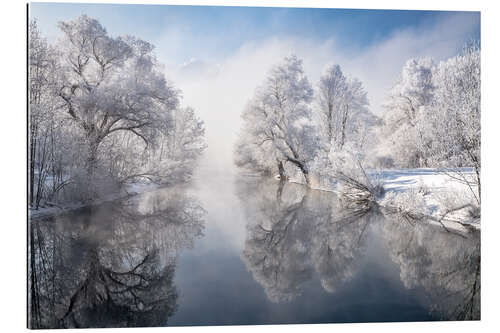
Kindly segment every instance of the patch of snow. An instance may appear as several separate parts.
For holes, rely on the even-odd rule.
[[[474,202],[474,197],[467,185],[451,177],[440,169],[426,168],[418,169],[399,169],[383,170],[379,172],[370,171],[371,176],[379,178],[385,189],[386,193],[379,204],[396,206],[430,216],[438,220],[445,216],[446,218],[441,221],[447,228],[461,231],[466,228],[460,222],[471,220],[470,214],[475,208],[470,204]],[[463,168],[459,171],[466,176],[474,177],[474,171],[470,168]],[[480,219],[473,220],[469,225],[480,230]],[[464,207],[451,212],[449,211],[451,207]],[[437,220],[432,223],[440,224]]]
[[[397,169],[367,170],[367,175],[373,180],[383,185],[385,192],[384,196],[376,201],[380,206],[397,207],[407,211],[416,212],[431,217],[431,224],[440,224],[439,220],[445,215],[441,222],[446,228],[461,231],[467,228],[462,224],[464,220],[469,222],[465,223],[480,230],[480,219],[475,219],[470,216],[475,208],[470,204],[475,202],[474,197],[467,185],[451,177],[441,169],[431,168],[420,168],[416,169]],[[315,190],[327,191],[340,194],[337,182],[333,181],[326,185],[319,181],[311,188]],[[474,170],[470,168],[461,168],[460,172],[467,176],[474,177]],[[289,181],[303,184],[303,179],[291,177]],[[452,212],[448,212],[451,207],[463,207]]]

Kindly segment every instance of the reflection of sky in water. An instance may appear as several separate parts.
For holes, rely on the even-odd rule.
[[[192,188],[158,191],[142,195],[130,201],[110,204],[62,217],[35,230],[42,245],[36,248],[35,266],[40,270],[38,292],[41,305],[50,300],[50,294],[54,289],[59,303],[53,310],[45,308],[39,316],[46,319],[45,326],[83,326],[164,325],[166,320],[168,325],[250,324],[389,321],[407,321],[479,318],[480,282],[479,265],[479,243],[476,236],[470,234],[463,238],[426,225],[411,226],[396,216],[385,216],[363,208],[345,209],[334,195],[326,192],[308,191],[296,184],[286,184],[280,189],[277,182],[221,177],[218,173],[209,174],[201,169]],[[135,304],[134,295],[121,292],[120,283],[134,285],[139,282],[142,291],[140,304]],[[147,312],[148,302],[166,294],[164,305]],[[146,283],[133,274],[135,265],[143,261],[147,262],[137,270],[155,283]],[[48,283],[53,273],[58,281],[69,281],[53,287]],[[49,262],[49,270],[41,271],[40,256]],[[65,317],[59,324],[49,320],[54,313],[57,318]],[[82,293],[78,288],[85,284],[93,291]],[[111,308],[101,299],[110,299],[115,303]],[[106,296],[105,287],[116,292]],[[74,309],[66,311],[73,301]],[[52,246],[60,252],[51,252]]]

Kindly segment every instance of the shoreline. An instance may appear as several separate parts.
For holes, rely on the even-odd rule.
[[[65,214],[90,207],[95,206],[114,201],[127,199],[147,192],[156,190],[162,187],[162,186],[155,184],[133,184],[119,193],[111,194],[100,199],[97,199],[87,203],[76,203],[59,206],[54,205],[50,207],[39,208],[38,210],[33,209],[28,206],[28,221],[36,221],[53,218]]]
[[[446,199],[456,199],[457,192],[470,197],[468,190],[465,185],[455,181],[439,168],[429,168],[399,169],[368,170],[368,174],[377,177],[385,190],[384,196],[371,201],[384,210],[409,214],[426,221],[426,223],[442,227],[446,230],[460,232],[467,232],[469,228],[481,231],[480,219],[471,219],[464,215],[465,209],[457,209],[451,214],[447,210]],[[327,184],[317,184],[308,188],[315,190],[329,192],[342,197],[342,192],[337,189],[338,182]],[[287,182],[308,186],[300,179],[291,177]],[[460,171],[472,175],[472,168],[461,168]],[[468,205],[455,203],[455,207]],[[280,179],[276,176],[272,178]]]

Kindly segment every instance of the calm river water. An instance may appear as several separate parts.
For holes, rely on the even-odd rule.
[[[480,319],[480,250],[479,233],[456,235],[421,221],[410,221],[398,216],[385,216],[374,208],[348,206],[331,193],[307,190],[300,185],[250,177],[233,177],[215,172],[201,176],[189,187],[157,190],[125,200],[105,204],[30,224],[29,261],[30,273],[28,277],[30,326],[37,328],[263,324],[410,321]]]

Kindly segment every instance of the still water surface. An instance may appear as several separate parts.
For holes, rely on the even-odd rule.
[[[332,193],[308,190],[297,184],[280,184],[274,180],[246,177],[228,178],[220,173],[214,173],[188,187],[157,190],[128,199],[92,207],[44,221],[32,221],[30,228],[29,259],[30,325],[35,328],[52,327],[101,327],[357,322],[480,319],[480,250],[479,233],[456,235],[421,221],[410,221],[398,216],[385,216],[375,208],[345,205]]]

